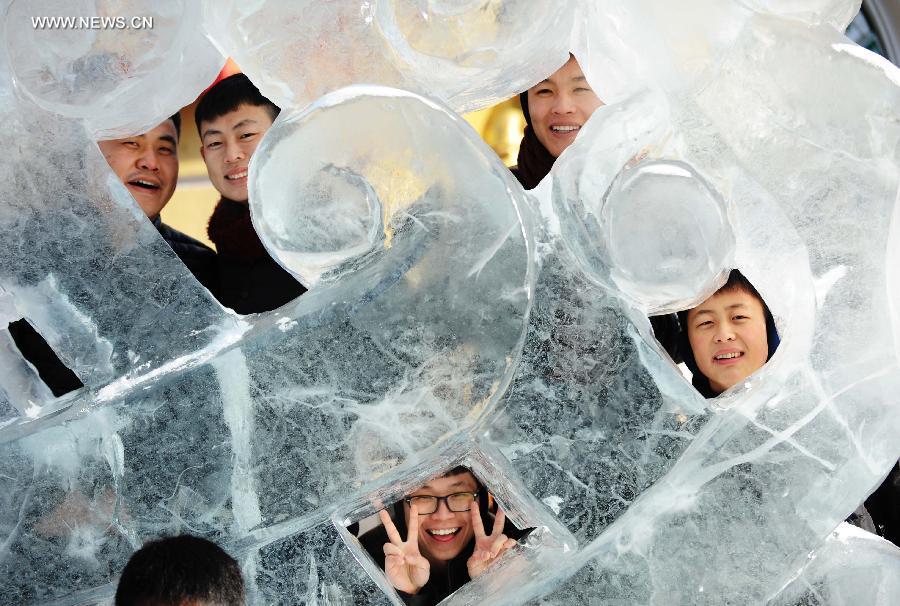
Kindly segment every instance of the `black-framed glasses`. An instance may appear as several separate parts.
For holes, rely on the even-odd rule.
[[[445,504],[450,512],[466,512],[470,510],[472,505],[477,498],[479,492],[460,492],[444,496],[419,495],[408,497],[404,497],[404,501],[409,505],[416,505],[417,511],[419,515],[429,515],[436,512],[442,500]]]

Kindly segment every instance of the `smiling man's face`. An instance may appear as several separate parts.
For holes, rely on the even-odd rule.
[[[248,202],[247,182],[249,162],[256,148],[274,121],[265,106],[242,104],[236,109],[212,120],[204,120],[200,125],[201,153],[206,164],[210,181],[221,195],[236,202]]]
[[[421,554],[434,564],[444,563],[457,557],[475,536],[470,511],[456,512],[450,511],[446,502],[441,500],[435,513],[419,516],[419,546]],[[466,472],[434,479],[408,495],[409,497],[426,496],[444,497],[453,494],[467,492],[476,492],[480,489],[478,483],[472,473]],[[403,504],[408,525],[410,509],[408,504]],[[476,508],[479,504],[475,501],[470,505]]]
[[[173,195],[178,176],[177,135],[174,123],[170,120],[165,120],[160,125],[141,135],[112,140],[99,141],[98,146],[113,171],[130,192],[148,218],[155,219]]]
[[[719,291],[687,314],[688,337],[698,368],[709,381],[711,389],[719,393],[742,381],[758,370],[766,363],[768,356],[768,342],[765,316],[762,302],[755,296],[741,289]]]
[[[528,91],[528,107],[533,129],[538,139],[554,157],[558,157],[575,139],[582,126],[603,103],[588,84],[577,61],[572,56],[565,65]]]

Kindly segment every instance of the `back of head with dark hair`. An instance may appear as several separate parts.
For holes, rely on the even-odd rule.
[[[780,339],[770,310],[762,297],[749,280],[738,269],[732,269],[725,284],[717,290],[715,294],[737,291],[742,291],[756,298],[761,304],[764,312],[767,335],[768,351],[767,360],[771,358],[780,343]],[[689,341],[687,316],[689,310],[684,310],[677,313],[680,326],[678,341],[678,349],[685,364],[692,374],[692,384],[704,397],[711,398],[717,395],[712,389],[707,378],[700,372]]]
[[[122,573],[115,596],[115,606],[180,606],[186,602],[194,602],[207,606],[243,606],[245,602],[244,584],[238,563],[218,546],[208,540],[188,535],[153,540],[133,554]]]
[[[266,107],[273,122],[281,110],[274,103],[260,93],[258,89],[244,73],[238,73],[223,79],[208,90],[202,97],[197,105],[195,112],[195,121],[199,133],[202,121],[211,121],[235,110],[243,104]]]

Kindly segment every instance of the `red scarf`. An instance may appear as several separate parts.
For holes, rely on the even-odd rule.
[[[269,256],[253,227],[250,216],[248,203],[240,203],[223,197],[216,206],[209,221],[208,228],[209,239],[216,245],[217,254],[225,257],[250,261]]]

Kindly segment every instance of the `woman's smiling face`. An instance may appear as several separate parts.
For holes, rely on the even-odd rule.
[[[580,129],[597,108],[601,107],[603,103],[594,92],[586,80],[579,65],[571,55],[568,62],[546,79],[528,90],[528,107],[533,130],[538,139],[554,157],[558,157],[575,139]]]

